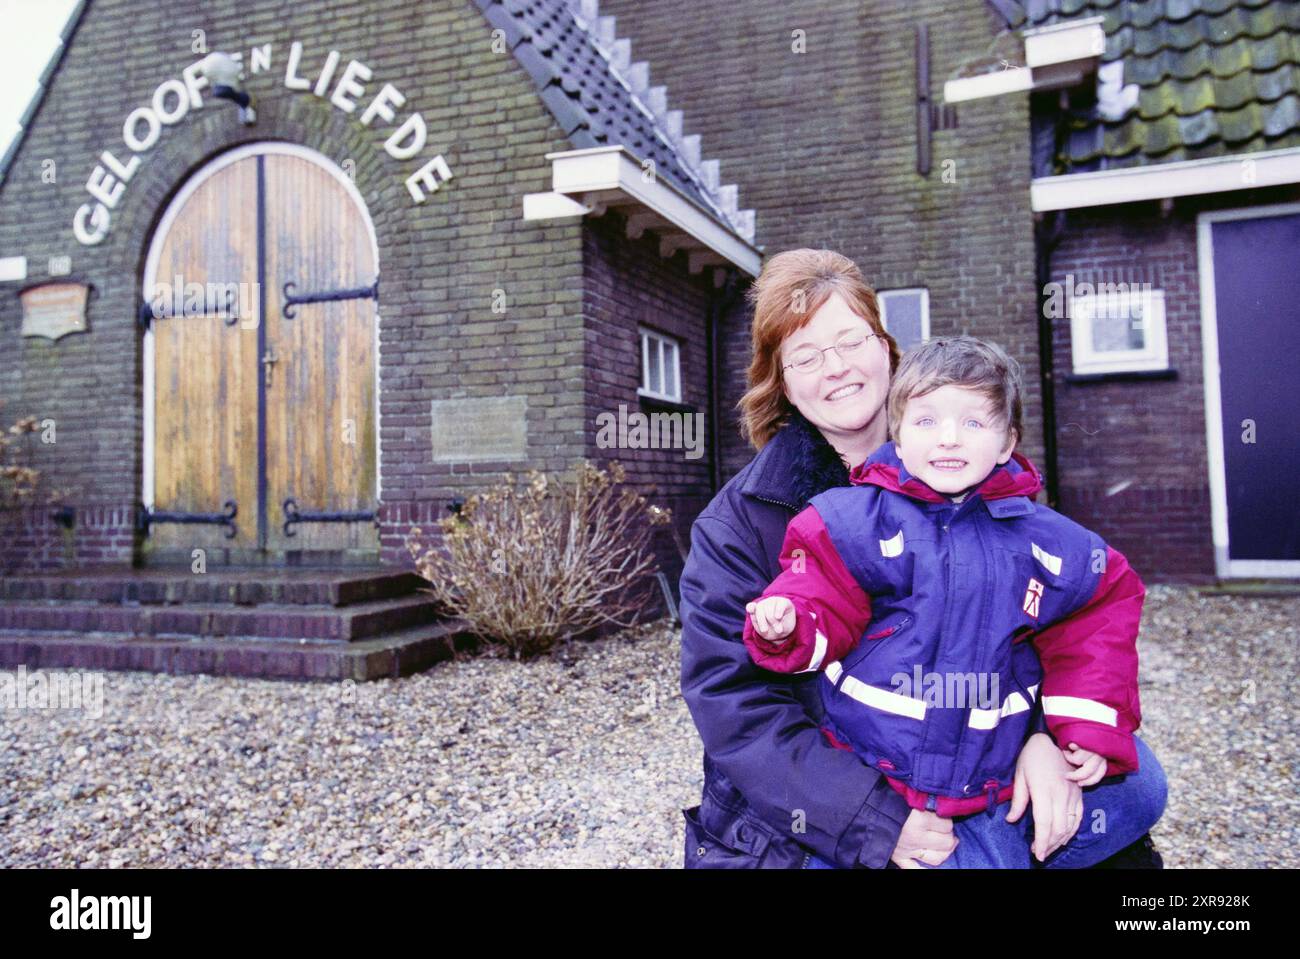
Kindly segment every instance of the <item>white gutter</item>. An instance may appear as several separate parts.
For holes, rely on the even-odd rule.
[[[530,221],[603,213],[607,207],[629,207],[629,234],[651,229],[660,235],[661,254],[669,256],[677,249],[686,249],[693,274],[707,265],[732,264],[750,276],[757,276],[762,266],[762,253],[744,238],[709,215],[664,178],[645,174],[640,160],[621,144],[545,154],[552,163],[552,191],[524,195],[524,219]]]
[[[1105,47],[1105,36],[1102,15],[1022,31],[1024,43],[1024,66],[1008,66],[1004,69],[948,81],[944,84],[944,99],[948,104],[1023,91],[1055,89],[1075,85],[1096,69]]]
[[[1093,172],[1042,177],[1030,180],[1031,209],[1035,212],[1078,208],[1300,183],[1300,146],[1284,149]]]
[[[1063,22],[1022,31],[1021,35],[1025,44],[1026,65],[1033,68],[1077,61],[1100,58],[1105,49],[1104,17],[1099,15],[1073,21]]]

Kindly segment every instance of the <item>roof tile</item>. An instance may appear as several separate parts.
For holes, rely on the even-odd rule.
[[[1300,146],[1300,3],[1290,0],[1024,0],[1022,17],[1009,25],[1014,28],[1035,27],[1100,15],[1108,41],[1101,62],[1123,61],[1124,92],[1136,88],[1136,108],[1125,109],[1135,97],[1122,98],[1114,116],[1101,109],[1116,102],[1113,88],[1104,103],[1073,90],[1060,144],[1054,147],[1047,136],[1035,137],[1035,174],[1045,175]],[[1035,109],[1059,113],[1054,96],[1035,98]]]
[[[652,110],[647,101],[667,106],[662,87],[652,96],[649,89],[638,95],[648,81],[648,66],[631,63],[629,40],[616,37],[613,17],[597,17],[598,4],[576,0],[474,0],[489,22],[505,31],[513,53],[539,91],[542,99],[575,149],[616,144],[627,147],[640,161],[652,160],[656,171],[710,216],[752,241],[752,215],[734,209],[733,190],[717,183],[717,175],[703,169],[697,137],[682,137],[677,111]]]

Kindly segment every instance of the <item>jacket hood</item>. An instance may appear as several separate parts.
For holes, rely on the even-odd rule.
[[[934,490],[922,481],[908,473],[897,454],[895,441],[889,441],[876,450],[864,463],[852,470],[850,480],[853,485],[874,485],[927,502],[942,503],[948,501],[948,497]],[[1009,461],[996,467],[992,473],[972,491],[985,500],[992,500],[1023,496],[1032,500],[1043,485],[1041,474],[1028,458],[1018,452],[1013,452]]]

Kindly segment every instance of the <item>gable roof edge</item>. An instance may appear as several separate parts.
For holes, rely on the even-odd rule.
[[[37,87],[19,121],[19,129],[0,161],[0,188],[5,184],[10,167],[27,132],[45,98],[55,73],[62,63],[91,0],[77,0],[77,5],[70,14],[60,33],[60,44],[51,56],[38,80]]]
[[[654,174],[671,182],[700,212],[750,246],[754,236],[754,210],[738,210],[738,186],[719,183],[719,160],[701,158],[699,134],[683,135],[681,110],[668,110],[665,85],[651,87],[647,61],[632,62],[631,40],[617,36],[615,16],[600,16],[599,0],[473,0],[488,22],[504,34],[510,52],[532,81],[543,102],[574,151],[621,145],[632,155],[654,164]]]

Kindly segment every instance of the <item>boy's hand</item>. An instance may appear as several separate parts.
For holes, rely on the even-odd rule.
[[[904,824],[890,859],[901,868],[907,869],[928,868],[944,863],[961,841],[954,835],[952,820],[929,811],[912,809]]]
[[[756,632],[765,639],[771,641],[779,641],[787,637],[794,631],[796,623],[796,613],[794,605],[789,599],[779,596],[773,596],[748,603],[746,609]]]
[[[1069,743],[1070,748],[1061,750],[1062,755],[1072,765],[1078,768],[1066,773],[1066,778],[1077,783],[1081,787],[1089,786],[1094,784],[1104,777],[1107,766],[1107,761],[1105,757],[1094,752],[1078,748],[1077,743]]]

